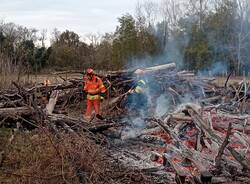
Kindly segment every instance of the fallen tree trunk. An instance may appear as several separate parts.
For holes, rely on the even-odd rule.
[[[33,112],[33,108],[27,107],[26,106],[24,107],[8,108],[0,108],[0,117],[3,118],[9,117],[24,116],[28,116],[32,114]]]
[[[176,68],[176,64],[174,63],[168,63],[170,64],[158,65],[153,67],[143,68],[142,68],[146,74],[154,72],[158,72],[168,70],[172,70]]]

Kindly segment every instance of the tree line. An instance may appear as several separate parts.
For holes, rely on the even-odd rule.
[[[172,62],[176,62],[180,68],[185,68],[199,72],[214,71],[215,73],[222,70],[229,71],[235,71],[238,75],[248,72],[250,64],[250,23],[249,19],[250,11],[250,2],[247,0],[189,0],[183,1],[167,0],[163,0],[158,3],[147,1],[136,4],[134,15],[129,14],[125,14],[118,18],[118,24],[114,32],[102,34],[89,34],[85,36],[89,41],[83,41],[79,35],[73,31],[67,30],[59,32],[56,28],[51,35],[51,45],[45,48],[45,42],[47,38],[47,34],[46,30],[39,31],[35,29],[31,29],[11,23],[0,23],[0,59],[1,73],[8,71],[20,73],[35,72],[46,70],[49,68],[54,70],[77,69],[81,70],[91,66],[100,69],[121,69],[145,65],[152,65],[160,63]]]

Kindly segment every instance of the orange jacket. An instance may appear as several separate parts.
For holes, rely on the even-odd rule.
[[[90,80],[86,78],[84,80],[84,92],[85,90],[88,94],[93,95],[97,95],[101,93],[105,93],[106,91],[105,85],[104,87],[102,80],[98,77],[96,76],[92,76],[94,77]]]

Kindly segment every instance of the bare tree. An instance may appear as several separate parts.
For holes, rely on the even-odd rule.
[[[88,42],[92,45],[94,46],[92,47],[95,47],[99,45],[100,41],[100,40],[102,36],[100,33],[89,33],[85,35],[86,40],[87,38],[87,42]]]
[[[243,60],[247,59],[245,54],[244,56],[243,54],[245,53],[243,52],[245,49],[247,54],[249,52],[247,47],[249,44],[250,38],[249,21],[248,21],[250,13],[250,4],[249,0],[235,0],[235,2],[237,6],[237,18],[239,22],[239,28],[237,38],[238,36],[237,42],[238,40],[237,47],[237,71],[239,75],[243,62]]]
[[[146,18],[148,25],[149,26],[153,26],[155,25],[155,21],[157,17],[158,7],[156,3],[151,1],[145,1],[143,5],[142,6],[144,10]]]
[[[146,19],[143,9],[142,4],[138,2],[136,5],[135,12],[136,24],[137,24],[136,26],[140,29],[144,29],[146,25]]]
[[[41,41],[42,48],[43,47],[45,47],[45,42],[47,38],[47,29],[42,29],[40,33],[40,36],[39,41]]]
[[[183,2],[174,0],[162,0],[162,2],[160,6],[160,9],[161,15],[163,19],[167,24],[168,22],[168,27],[173,31],[177,29],[179,24],[178,25],[180,18],[181,18],[185,16],[185,10],[183,6],[184,5]]]
[[[50,41],[52,44],[58,42],[61,32],[56,28],[54,28],[51,34],[52,34],[52,39],[51,37]]]
[[[203,29],[202,25],[206,14],[212,7],[213,2],[212,1],[214,0],[188,0],[188,3],[186,4],[187,10],[188,8],[189,15],[192,15],[197,17],[198,19],[199,28],[202,29]]]

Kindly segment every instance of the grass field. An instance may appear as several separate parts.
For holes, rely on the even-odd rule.
[[[24,75],[19,78],[19,80],[18,79],[18,77],[14,75],[4,76],[0,75],[0,89],[7,88],[11,85],[12,81],[18,81],[19,81],[20,84],[33,84],[38,83],[36,84],[42,83],[46,80],[50,80],[50,82],[54,84],[63,82],[63,78],[64,79],[68,80],[66,79],[82,78],[82,74],[78,73],[65,73],[61,74],[49,74],[29,75]],[[250,77],[245,77],[247,78],[242,77],[238,76],[240,77],[230,77],[230,79],[228,83],[229,84],[241,82],[243,80],[247,81],[245,82],[250,82]],[[226,77],[214,77],[215,79],[215,83],[220,86],[224,86],[226,79]]]
[[[12,82],[13,81],[17,82],[23,85],[32,84],[37,84],[42,83],[46,80],[50,80],[50,82],[55,84],[58,83],[62,83],[63,81],[63,79],[65,79],[82,78],[82,75],[80,74],[62,74],[58,75],[52,74],[40,74],[38,75],[23,75],[18,78],[18,77],[14,75],[10,75],[6,76],[0,75],[0,89],[2,89],[10,87]]]
[[[245,80],[245,81],[250,83],[250,77],[243,77],[237,76],[239,77],[233,77],[229,79],[228,84],[238,83],[244,80]],[[224,86],[225,82],[227,78],[225,77],[215,77],[216,80],[215,81],[216,84],[220,86]]]

